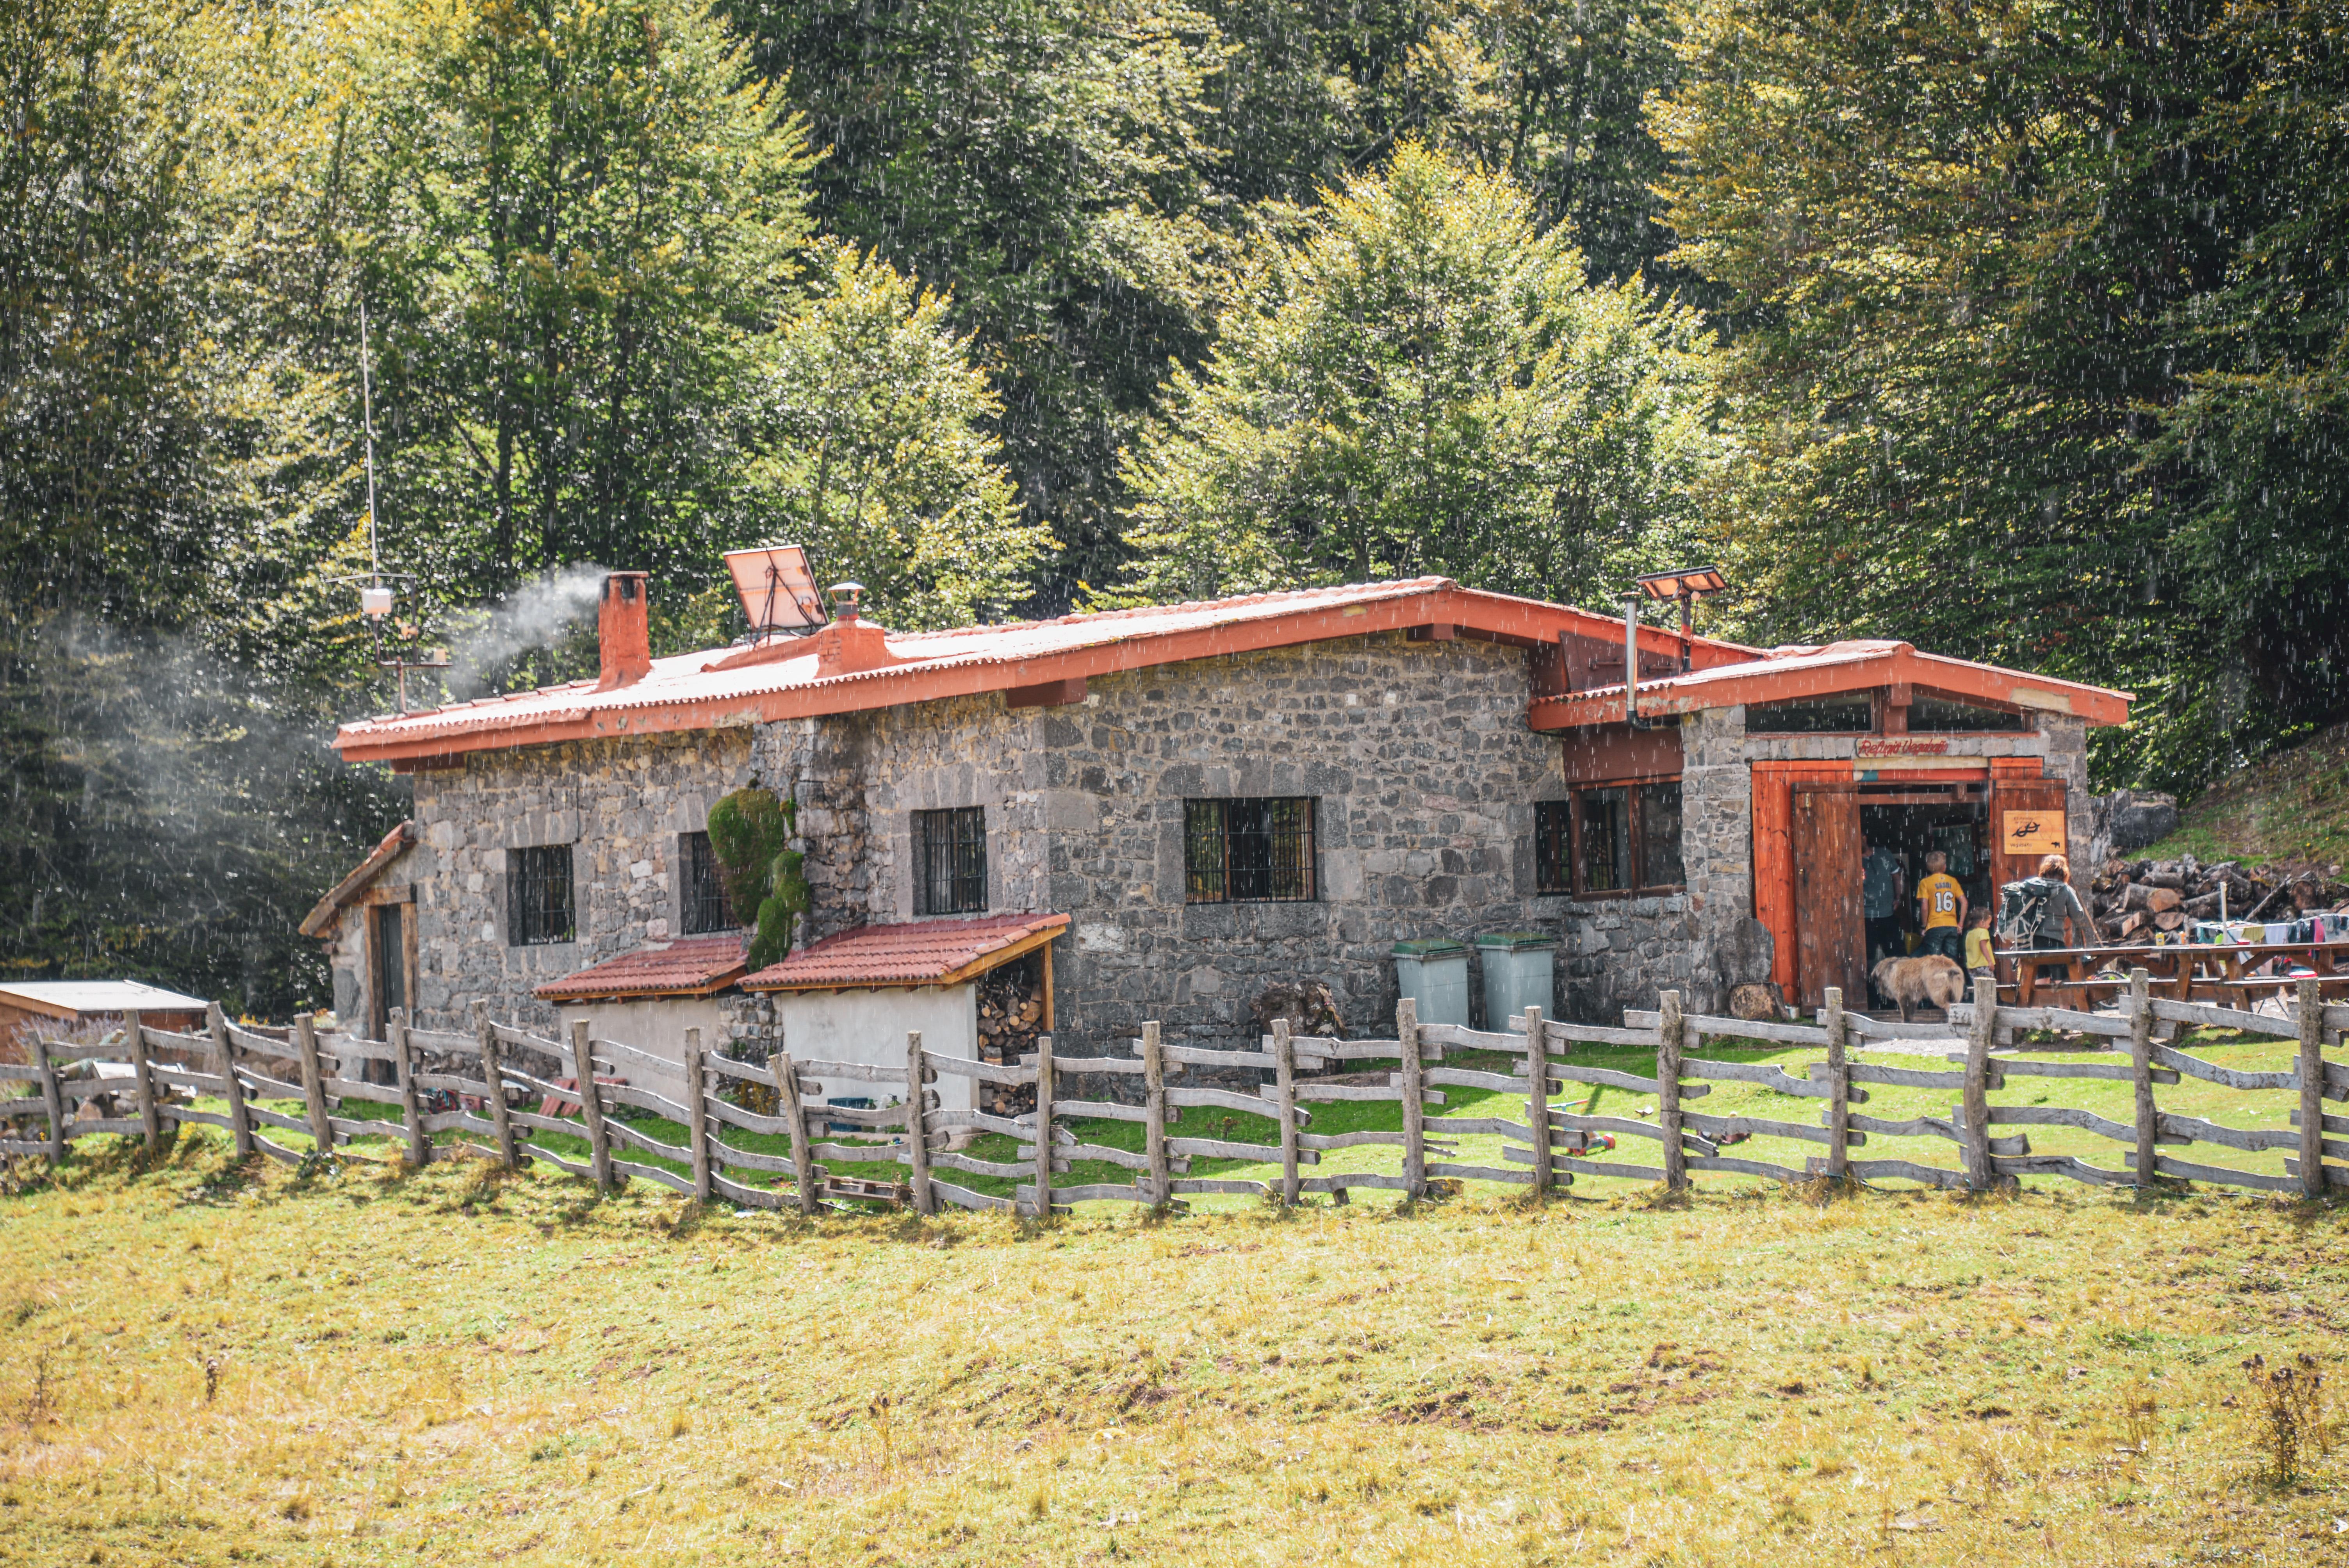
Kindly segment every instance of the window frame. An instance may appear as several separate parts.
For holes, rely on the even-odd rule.
[[[575,944],[578,940],[579,907],[574,844],[565,843],[509,848],[507,851],[507,945],[513,948]],[[535,877],[527,870],[532,857],[543,857],[546,868],[561,863],[563,919],[559,928],[548,918],[549,911],[543,906],[534,913],[528,908],[527,890],[534,883],[550,884],[552,881],[542,872]]]
[[[1578,781],[1562,796],[1535,802],[1536,896],[1559,897],[1582,902],[1661,896],[1686,892],[1684,858],[1682,882],[1649,883],[1646,880],[1642,790],[1655,785],[1671,784],[1682,786],[1682,820],[1685,824],[1686,798],[1684,774],[1673,773]],[[1631,861],[1630,886],[1591,891],[1585,886],[1583,845],[1584,796],[1614,789],[1625,791],[1627,852]],[[1545,872],[1555,868],[1544,841],[1556,839],[1554,826],[1545,821],[1546,810],[1563,811],[1567,831],[1563,843],[1568,876],[1563,886],[1544,881]]]
[[[1319,872],[1318,796],[1269,796],[1184,799],[1183,846],[1185,905],[1209,905],[1320,903],[1322,883]],[[1276,808],[1296,808],[1302,821],[1290,823],[1291,864],[1299,892],[1235,894],[1235,877],[1233,815],[1235,808],[1262,808],[1265,823],[1266,863],[1262,868],[1268,889],[1284,869],[1278,864],[1279,825],[1272,821]],[[1211,870],[1196,864],[1195,853],[1208,837],[1216,842],[1218,863]],[[1201,827],[1207,818],[1215,819],[1213,827]],[[1209,891],[1210,879],[1217,885]]]
[[[740,931],[707,829],[678,834],[677,861],[678,897],[678,933],[682,936],[723,934]],[[696,923],[698,912],[705,913],[714,907],[717,923]],[[706,862],[707,881],[701,876]]]
[[[911,811],[910,834],[913,856],[913,911],[917,917],[985,913],[989,906],[985,807],[970,806]],[[943,889],[936,877],[945,860]],[[942,841],[933,835],[941,828],[947,835]],[[976,831],[966,836],[960,830],[975,826]]]

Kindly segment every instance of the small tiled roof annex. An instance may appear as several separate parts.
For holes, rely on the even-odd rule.
[[[606,997],[640,998],[707,995],[723,989],[740,978],[747,970],[743,936],[737,932],[650,945],[534,987],[533,994],[542,999],[559,1002]]]
[[[349,760],[407,761],[536,744],[698,729],[842,713],[1073,680],[1194,659],[1372,634],[1438,626],[1522,646],[1554,645],[1561,631],[1620,640],[1620,620],[1541,601],[1467,589],[1444,577],[1422,577],[925,633],[886,634],[887,665],[844,673],[820,674],[815,638],[778,641],[754,655],[734,647],[658,658],[641,680],[605,691],[591,680],[343,726],[334,745]],[[1757,650],[1698,636],[1693,652],[1698,666],[1760,656]],[[1640,634],[1647,652],[1678,654],[1677,635],[1651,626]]]
[[[1036,913],[864,926],[823,939],[778,963],[742,978],[745,990],[850,989],[957,984],[1044,944],[1069,926],[1070,917],[1061,913]]]

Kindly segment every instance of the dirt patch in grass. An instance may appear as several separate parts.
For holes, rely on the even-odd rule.
[[[400,1180],[359,1164],[306,1181],[273,1168],[229,1175],[216,1143],[193,1136],[156,1171],[104,1154],[0,1203],[0,1532],[12,1559],[39,1563],[994,1563],[1732,1562],[1751,1556],[1936,1563],[2332,1560],[2349,1506],[2342,1453],[2315,1443],[2291,1487],[2267,1482],[2242,1361],[2339,1357],[2349,1280],[2340,1210],[2208,1194],[2028,1193],[2009,1201],[1866,1192],[1824,1203],[1755,1189],[1702,1188],[1682,1209],[1641,1208],[1637,1191],[1512,1207],[1475,1197],[1400,1214],[1382,1204],[1189,1215],[1148,1227],[1129,1212],[1024,1228],[1005,1219],[697,1217],[642,1188],[597,1204],[573,1181],[439,1166]]]

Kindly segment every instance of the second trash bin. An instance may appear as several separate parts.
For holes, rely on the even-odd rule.
[[[1429,939],[1398,943],[1392,948],[1397,969],[1399,995],[1416,1000],[1416,1017],[1421,1024],[1449,1024],[1465,1027],[1470,1025],[1468,950],[1464,944],[1447,939]]]
[[[1547,1019],[1555,1016],[1554,960],[1559,939],[1541,933],[1517,932],[1485,934],[1475,939],[1483,970],[1484,1028],[1493,1032],[1508,1032],[1527,1006],[1539,1006]]]

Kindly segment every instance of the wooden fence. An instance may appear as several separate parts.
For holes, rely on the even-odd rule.
[[[1878,1177],[1982,1191],[2032,1173],[2108,1185],[2148,1184],[2162,1177],[2313,1195],[2349,1184],[2349,1117],[2324,1116],[2322,1101],[2349,1099],[2349,1066],[2323,1058],[2349,1025],[2349,1005],[2325,1006],[2306,979],[2290,1017],[2152,998],[2142,969],[2116,1013],[1997,1006],[1987,985],[1942,1024],[1895,1024],[1845,1012],[1834,990],[1815,1025],[1756,1022],[1684,1013],[1675,992],[1617,1028],[1562,1024],[1530,1010],[1506,1034],[1417,1023],[1412,1001],[1402,1003],[1392,1040],[1292,1037],[1283,1023],[1253,1051],[1170,1046],[1149,1023],[1129,1057],[1056,1057],[1050,1036],[1013,1066],[933,1053],[909,1033],[903,1068],[777,1056],[755,1065],[707,1050],[688,1030],[682,1102],[620,1080],[641,1069],[674,1076],[679,1065],[594,1036],[583,1020],[561,1041],[492,1021],[477,1003],[471,1035],[391,1025],[388,1040],[230,1025],[215,1005],[202,1036],[155,1029],[131,1015],[119,1047],[36,1040],[29,1066],[0,1065],[0,1079],[37,1087],[38,1096],[0,1101],[0,1119],[45,1119],[47,1138],[0,1140],[0,1153],[63,1159],[76,1138],[128,1134],[158,1148],[168,1126],[223,1127],[239,1153],[300,1161],[268,1131],[305,1132],[323,1150],[361,1136],[400,1138],[408,1162],[479,1156],[515,1170],[536,1160],[608,1189],[621,1177],[643,1178],[696,1199],[812,1212],[836,1200],[873,1199],[1040,1214],[1097,1200],[1178,1207],[1186,1194],[1247,1193],[1293,1203],[1305,1194],[1384,1188],[1414,1198],[1445,1177],[1557,1190],[1583,1174],[1684,1187],[1692,1171],[1733,1172],[1785,1181]],[[2153,1090],[2188,1076],[2238,1090],[2297,1092],[2292,1129],[2240,1129],[2159,1110]],[[2127,1080],[2135,1087],[2133,1123],[2060,1106],[1989,1106],[2009,1077]],[[2240,1072],[2175,1047],[2179,1032],[2208,1026],[2295,1041],[2293,1071]],[[1741,1081],[1824,1102],[1816,1124],[1690,1109],[1718,1081]],[[1019,1117],[944,1109],[934,1088],[943,1073],[1033,1090],[1035,1109]],[[2130,1148],[2122,1168],[2030,1152],[2027,1136],[1992,1130],[2038,1125],[2078,1129]],[[1172,1132],[1185,1109],[1212,1107],[1269,1118],[1278,1141],[1260,1145]],[[1349,1099],[1400,1102],[1402,1130],[1313,1134],[1311,1105]],[[1951,1115],[1894,1120],[1863,1114],[1870,1083],[1954,1091]],[[1707,1038],[1824,1047],[1826,1058],[1797,1078],[1778,1066],[1703,1057]],[[1657,1096],[1653,1121],[1552,1109],[1570,1083]],[[2282,1177],[2190,1162],[2160,1150],[2194,1143],[2290,1153]],[[1449,1086],[1525,1097],[1526,1117],[1426,1117]],[[1956,1166],[1850,1157],[1871,1135],[1941,1140],[1956,1146]],[[1402,1171],[1306,1174],[1328,1151],[1367,1146],[1401,1148]],[[1722,1152],[1752,1135],[1824,1146],[1801,1169]],[[1652,1050],[1654,1077],[1564,1060],[1578,1044]],[[1063,1121],[1089,1119],[1141,1122],[1141,1150],[1083,1142]],[[2061,1062],[2015,1056],[2022,1032],[2070,1031],[2084,1041]],[[871,1084],[905,1096],[900,1105],[869,1108],[814,1102],[835,1083]],[[1195,1158],[1278,1163],[1273,1181],[1190,1176]],[[1268,1072],[1256,1091],[1168,1083],[1192,1068]],[[1592,1157],[1599,1134],[1656,1143],[1656,1164]],[[1503,1165],[1460,1163],[1451,1137],[1501,1136]],[[1013,1161],[987,1160],[947,1147],[980,1131],[1015,1139]],[[1129,1182],[1059,1183],[1079,1159],[1131,1170]],[[1320,1082],[1306,1073],[1390,1062],[1384,1084]],[[655,1138],[616,1112],[625,1108],[664,1117],[685,1129],[681,1145]],[[78,1102],[129,1094],[137,1116],[78,1117]],[[1445,1065],[1446,1053],[1504,1053],[1511,1071]],[[353,1099],[398,1107],[398,1122],[336,1115]],[[728,1130],[787,1139],[782,1155],[730,1143]],[[1009,1199],[954,1183],[951,1172],[1013,1181]],[[550,1132],[585,1139],[584,1161],[532,1137]],[[837,1123],[888,1142],[825,1142]],[[1872,1056],[1920,1056],[1935,1068],[1854,1058],[1862,1046]],[[1140,1080],[1123,1096],[1086,1086],[1104,1077]],[[453,1096],[460,1109],[427,1111],[428,1090]],[[540,1097],[540,1112],[509,1107],[514,1089]],[[525,1069],[523,1060],[564,1063],[551,1078]],[[367,1081],[369,1062],[388,1064],[390,1084]],[[195,1109],[198,1093],[223,1100],[225,1113]],[[879,1164],[878,1181],[833,1170]],[[458,1070],[425,1071],[426,1054]]]

